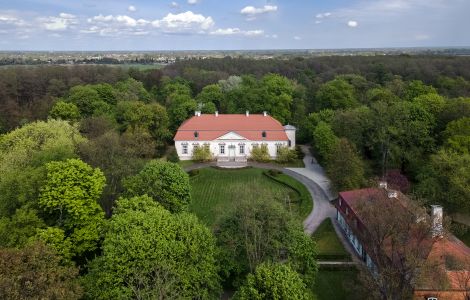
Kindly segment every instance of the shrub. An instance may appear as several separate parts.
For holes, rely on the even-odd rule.
[[[167,159],[169,161],[175,163],[179,162],[179,157],[177,153],[176,149],[172,149],[168,154]]]
[[[280,163],[284,163],[291,162],[296,160],[298,156],[296,150],[292,150],[285,146],[286,147],[281,147],[278,149],[276,161]]]
[[[192,159],[197,162],[204,162],[211,161],[212,159],[212,155],[210,151],[209,146],[203,145],[205,146],[199,147],[195,147],[193,151],[193,154]]]
[[[300,146],[301,145],[296,145],[295,147],[295,151],[297,156],[299,159],[303,159],[305,157],[305,153],[302,150]]]
[[[267,145],[265,144],[260,145],[262,146],[254,146],[251,152],[251,159],[258,162],[267,162],[271,159],[269,154]]]

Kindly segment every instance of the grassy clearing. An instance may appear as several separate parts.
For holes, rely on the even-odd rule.
[[[351,290],[346,286],[353,286],[356,280],[358,271],[354,270],[319,270],[313,290],[314,292],[314,299],[319,300],[335,300],[350,299],[351,294]]]
[[[322,222],[318,228],[312,236],[316,242],[317,246],[317,258],[320,260],[333,260],[350,261],[351,257],[342,244],[335,231],[332,222],[329,218]]]
[[[206,168],[200,170],[198,175],[191,178],[192,193],[192,202],[189,209],[198,216],[205,223],[210,226],[217,220],[217,216],[223,215],[232,209],[233,205],[242,199],[252,199],[263,198],[272,199],[284,203],[288,202],[291,205],[286,205],[292,212],[302,216],[299,212],[299,196],[298,192],[288,186],[275,181],[263,174],[264,170],[260,169],[252,168],[232,170],[224,170],[212,168]]]

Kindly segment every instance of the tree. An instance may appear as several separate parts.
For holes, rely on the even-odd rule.
[[[126,79],[128,80],[118,82],[115,86],[116,91],[115,93],[117,101],[141,101],[145,103],[150,103],[151,99],[151,95],[149,93],[145,88],[142,82],[140,82],[132,78]],[[103,88],[97,90],[102,93]]]
[[[360,157],[359,157],[355,148],[347,139],[341,138],[332,150],[326,165],[326,169],[328,176],[332,179],[333,187],[336,191],[340,191],[356,189],[360,188],[365,183],[364,172],[364,164]]]
[[[289,265],[283,264],[263,263],[257,267],[255,273],[247,275],[246,283],[240,287],[233,299],[248,300],[254,299],[258,300],[271,299],[275,300],[288,299],[293,299],[297,300],[304,299],[310,299],[313,297],[302,280],[298,273],[291,269]]]
[[[294,87],[293,83],[285,77],[275,74],[268,74],[261,79],[262,98],[257,101],[262,101],[262,110],[269,111],[270,114],[281,123],[284,124],[291,119],[291,106],[293,101]]]
[[[50,214],[49,219],[52,225],[63,229],[67,236],[72,240],[74,255],[81,255],[89,251],[93,251],[97,248],[101,233],[104,219],[104,214],[98,202],[105,185],[105,178],[102,172],[98,169],[94,169],[82,161],[77,159],[69,159],[62,162],[51,162],[46,165],[47,173],[46,181],[41,191],[38,203],[44,210]]]
[[[212,155],[210,151],[209,145],[202,145],[204,146],[199,146],[194,148],[192,158],[192,160],[199,162],[206,162],[212,160]]]
[[[191,200],[189,178],[187,174],[180,166],[174,163],[154,160],[146,164],[144,168],[136,175],[129,178],[124,181],[125,195],[128,197],[147,195],[151,197],[156,201],[163,205],[167,209],[172,212],[179,212],[187,210],[189,204]]]
[[[445,143],[446,147],[455,151],[459,153],[470,153],[470,117],[462,118],[451,122],[447,125],[446,129],[443,134],[446,139]]]
[[[230,212],[216,224],[216,229],[218,244],[221,250],[220,263],[224,279],[236,286],[242,277],[249,272],[254,272],[257,266],[262,263],[268,261],[289,263],[292,268],[301,274],[302,280],[309,286],[313,285],[317,269],[315,258],[315,243],[311,238],[304,234],[303,230],[282,205],[274,199],[260,199],[256,201],[247,201],[242,199]]]
[[[82,289],[77,281],[78,269],[72,266],[65,266],[61,265],[61,259],[57,254],[42,243],[35,243],[25,247],[20,250],[16,249],[0,249],[0,298],[7,299],[80,299],[83,293]]]
[[[70,89],[69,94],[67,101],[72,103],[76,105],[79,109],[82,116],[90,116],[94,113],[96,108],[97,108],[102,104],[106,104],[100,97],[99,93],[91,86],[75,86]]]
[[[276,161],[280,163],[286,163],[295,161],[298,157],[297,158],[297,153],[295,149],[288,149],[290,148],[286,146],[284,147],[279,147],[277,151]]]
[[[22,207],[16,210],[15,214],[10,217],[6,217],[0,218],[0,247],[10,248],[17,247],[22,247],[27,244],[31,237],[35,236],[38,228],[42,228],[46,226],[43,220],[39,218],[36,210],[26,207]]]
[[[322,121],[314,128],[313,134],[313,139],[315,152],[320,156],[320,158],[327,162],[330,157],[333,149],[334,149],[338,141],[338,139],[335,135],[330,125]]]
[[[402,198],[392,201],[387,197],[371,197],[363,199],[356,209],[357,215],[361,215],[361,222],[366,225],[365,229],[361,234],[361,238],[364,242],[363,245],[374,264],[373,271],[361,265],[361,280],[364,286],[368,288],[370,294],[375,295],[381,299],[401,300],[411,298],[415,286],[421,277],[424,268],[432,267],[435,272],[437,265],[426,259],[435,240],[431,238],[432,223],[426,212],[411,201],[402,204]]]
[[[62,101],[57,101],[54,105],[49,114],[49,117],[55,119],[73,121],[80,119],[80,112],[78,108],[75,104]]]
[[[224,95],[220,86],[221,85],[214,84],[210,84],[212,85],[205,86],[202,90],[196,97],[196,102],[208,105],[212,104],[215,105],[215,110],[219,110],[221,106],[221,103],[224,102]],[[211,113],[208,111],[204,111],[203,109],[203,112]]]
[[[258,162],[267,162],[271,160],[271,158],[269,154],[267,144],[262,144],[259,146],[254,146],[251,151],[251,155],[250,159],[251,159]]]
[[[426,85],[420,80],[414,80],[409,82],[405,89],[404,94],[404,98],[407,100],[411,100],[422,95],[433,94],[437,94],[437,92],[435,88],[431,86]]]
[[[326,109],[324,108],[341,109],[353,108],[358,106],[358,101],[356,97],[354,87],[346,81],[342,79],[335,79],[322,85],[316,94],[316,106],[317,110]]]
[[[85,283],[89,298],[112,299],[135,298],[140,299],[150,297],[160,299],[184,299],[189,298],[208,299],[215,298],[219,292],[219,287],[215,255],[216,251],[214,238],[210,230],[201,223],[195,216],[188,213],[172,214],[166,210],[152,199],[146,196],[118,200],[116,209],[110,221],[103,244],[103,255],[91,262],[89,274],[85,276]]]

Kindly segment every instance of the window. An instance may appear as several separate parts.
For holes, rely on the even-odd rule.
[[[438,300],[438,298],[436,297],[428,297],[425,299],[430,300]]]
[[[276,151],[278,154],[281,148],[282,144],[277,143],[276,146]]]
[[[220,154],[225,154],[225,145],[219,145]]]
[[[197,131],[194,132],[194,137],[197,139],[199,135]]]
[[[292,145],[292,144],[291,140],[288,140],[288,147],[291,147]]]
[[[266,138],[266,134],[267,136],[266,131],[263,131],[262,133],[262,137],[265,138]]]
[[[183,144],[182,147],[182,154],[188,154],[188,145],[187,144]]]
[[[239,153],[241,154],[245,154],[245,145],[244,144],[240,144],[239,147]]]

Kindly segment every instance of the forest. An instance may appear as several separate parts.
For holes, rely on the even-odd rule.
[[[0,298],[115,299],[147,299],[159,294],[158,299],[215,299],[226,289],[234,290],[236,299],[251,299],[274,291],[308,300],[317,270],[314,255],[315,243],[302,233],[301,223],[272,202],[262,200],[241,204],[211,230],[187,210],[191,201],[189,175],[178,165],[172,147],[172,138],[179,125],[197,110],[207,113],[259,113],[266,111],[282,123],[297,126],[298,142],[312,145],[312,151],[326,170],[336,192],[370,186],[383,179],[421,204],[441,204],[449,214],[470,215],[470,57],[422,56],[323,57],[259,60],[230,58],[181,61],[161,69],[126,69],[104,66],[14,66],[0,69],[0,260],[0,273],[12,278],[34,276],[27,270],[40,269],[41,278],[28,288],[14,280],[2,280]],[[273,288],[276,278],[284,278],[285,286]],[[457,224],[453,229],[464,235],[469,229]],[[259,239],[260,230],[264,230],[266,239]],[[155,243],[163,245],[159,250],[150,247]]]

